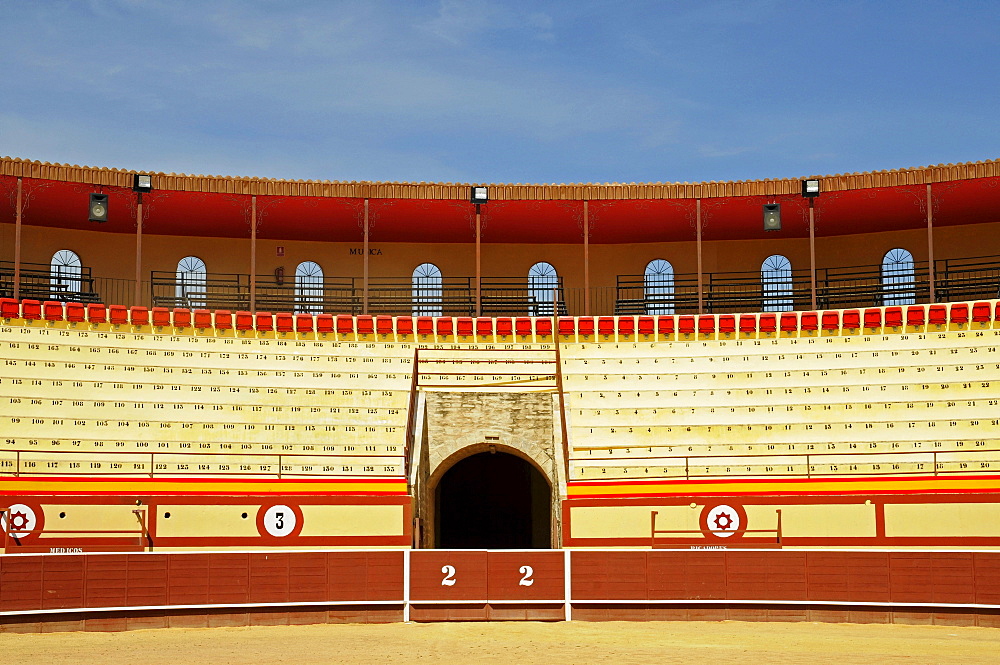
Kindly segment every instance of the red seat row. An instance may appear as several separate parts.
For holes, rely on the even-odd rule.
[[[89,304],[0,298],[0,318],[15,319],[101,323],[121,325],[250,331],[300,333],[336,333],[340,335],[405,335],[452,337],[511,337],[550,336],[553,331],[551,318],[515,317],[429,317],[274,313],[218,310],[153,307]],[[891,327],[984,323],[1000,319],[1000,303],[982,302],[969,303],[893,306],[882,308],[748,314],[640,316],[558,317],[556,332],[561,337],[653,336],[734,334],[852,330]]]

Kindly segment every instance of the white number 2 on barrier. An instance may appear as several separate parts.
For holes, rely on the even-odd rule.
[[[519,572],[523,574],[523,577],[519,580],[519,585],[524,586],[531,586],[535,580],[532,579],[533,573],[533,567],[525,565],[520,567]]]
[[[456,570],[454,566],[448,565],[442,566],[441,572],[445,574],[445,577],[442,579],[441,584],[443,586],[452,586],[456,584],[455,576]]]

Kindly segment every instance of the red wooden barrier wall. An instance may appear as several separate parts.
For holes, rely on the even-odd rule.
[[[1000,551],[701,550],[463,551],[420,550],[416,551],[335,551],[18,555],[0,556],[0,623],[78,621],[80,625],[117,628],[178,624],[162,617],[236,613],[229,623],[271,623],[279,611],[285,623],[297,612],[304,623],[348,619],[356,621],[534,619],[560,620],[570,611],[576,619],[653,618],[795,618],[817,620],[925,620],[1000,626]]]

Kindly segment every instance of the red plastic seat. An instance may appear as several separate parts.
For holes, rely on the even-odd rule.
[[[718,317],[718,328],[720,333],[736,333],[736,319],[735,315],[729,314],[725,314]]]
[[[950,309],[950,322],[954,324],[965,324],[969,322],[969,305],[966,303],[958,303],[952,305]]]
[[[239,331],[248,331],[253,329],[253,314],[247,311],[237,311],[235,315],[235,328]]]
[[[716,320],[714,315],[708,314],[698,315],[698,330],[699,334],[714,334],[716,329]]]
[[[824,331],[839,330],[840,326],[840,313],[837,311],[824,311],[822,315],[822,321],[821,326]]]
[[[695,317],[690,315],[684,315],[679,317],[678,322],[678,332],[681,334],[694,334],[696,327]]]
[[[806,331],[817,331],[819,326],[818,317],[818,313],[814,311],[800,313],[800,329]]]
[[[635,322],[633,317],[629,316],[619,316],[617,322],[618,334],[621,336],[630,336],[634,335],[635,329]]]
[[[535,318],[535,329],[536,335],[543,336],[551,336],[552,332],[552,320],[548,318]]]
[[[674,334],[675,330],[675,317],[671,315],[662,315],[657,318],[657,331],[659,335],[669,336]]]
[[[151,322],[154,327],[168,327],[171,325],[170,318],[170,309],[163,307],[153,307],[151,311]]]
[[[104,304],[96,303],[92,303],[87,305],[86,309],[87,313],[87,319],[91,324],[100,323],[107,323],[107,309]]]
[[[360,335],[370,335],[374,334],[374,318],[370,315],[359,315],[357,318],[357,333]]]
[[[195,309],[193,315],[194,327],[198,329],[206,329],[212,327],[212,316],[210,310],[200,309]]]
[[[496,320],[496,334],[499,336],[513,336],[513,322],[511,318],[507,317],[503,317]]]
[[[571,317],[560,317],[558,320],[558,331],[559,335],[572,336],[576,334],[575,320]]]
[[[393,321],[391,316],[375,316],[375,325],[376,333],[380,335],[392,335],[394,331],[393,326]]]
[[[42,318],[47,321],[60,321],[64,319],[64,306],[62,302],[58,301],[45,301],[42,305]]]
[[[742,333],[755,333],[757,329],[756,317],[751,314],[741,314],[739,320],[739,331]]]
[[[40,301],[29,299],[21,300],[21,318],[27,320],[40,320],[42,317],[42,310]]]
[[[64,319],[63,303],[58,301],[46,301],[43,305],[43,318],[47,321],[60,321]]]
[[[942,304],[933,304],[935,305],[930,305],[928,313],[928,323],[932,325],[947,325],[947,306]]]
[[[18,301],[11,298],[2,298],[0,301],[0,318],[11,319],[20,318],[20,309]]]
[[[338,315],[336,318],[336,332],[341,335],[347,335],[355,333],[354,326],[354,320],[352,316],[348,315]]]
[[[460,316],[455,321],[455,334],[461,337],[467,337],[471,335],[473,327],[472,318],[467,316]]]
[[[595,322],[593,317],[580,317],[577,322],[577,331],[580,336],[593,336],[595,332]]]
[[[255,327],[258,332],[269,332],[274,330],[274,322],[273,315],[269,312],[255,312]],[[175,323],[176,321],[176,313],[175,315]]]
[[[882,313],[880,309],[876,308],[869,308],[864,311],[864,328],[882,328]]]
[[[469,336],[473,335],[474,327],[473,319],[470,317],[458,317],[456,321],[456,330],[458,336]]]
[[[335,332],[335,318],[333,314],[325,313],[316,314],[316,331],[320,333],[325,333],[327,334]]]
[[[416,330],[418,335],[434,335],[434,320],[430,317],[417,317]]]
[[[494,334],[493,330],[494,326],[492,317],[478,317],[476,320],[476,334],[479,336],[491,336]]]
[[[759,315],[758,326],[759,331],[763,333],[773,333],[777,331],[777,315],[773,313],[763,313]]]
[[[994,320],[1000,322],[1000,302],[997,302],[995,311],[994,316]]]
[[[651,316],[640,316],[638,320],[638,334],[645,335],[652,335],[656,333],[655,324],[655,319]]]
[[[129,317],[131,325],[136,326],[148,326],[150,321],[148,308],[142,306],[133,306],[129,308]]]
[[[396,318],[395,323],[395,327],[397,335],[406,335],[408,336],[413,334],[413,319],[409,316],[401,316]]]
[[[525,317],[519,317],[515,319],[515,333],[519,336],[526,337],[532,335],[532,319]]]
[[[885,326],[897,328],[903,326],[903,312],[901,307],[894,306],[885,308],[884,321]]]
[[[846,310],[843,314],[842,326],[846,329],[859,329],[861,326],[861,315],[860,310],[855,309],[853,310]]]
[[[798,329],[798,314],[794,312],[783,312],[780,317],[780,330],[783,332],[796,332]]]
[[[108,307],[110,323],[114,325],[126,325],[128,322],[128,309],[122,305],[112,305]],[[22,304],[22,309],[26,305],[28,301],[24,301]],[[25,314],[24,318],[28,318]]]
[[[295,331],[298,333],[309,333],[313,331],[314,327],[314,321],[312,315],[305,313],[299,313],[295,315]]]
[[[925,325],[925,307],[921,305],[913,305],[907,307],[906,314],[906,322],[907,326],[921,327]]]
[[[233,318],[230,310],[215,310],[214,321],[216,329],[223,330],[229,330],[233,328]]]
[[[437,336],[452,336],[454,331],[453,320],[451,317],[437,317],[435,320]]]
[[[191,313],[189,309],[183,308],[175,308],[173,311],[173,326],[177,328],[186,328],[191,327]]]
[[[77,323],[86,321],[86,308],[84,304],[80,303],[71,302],[66,304],[66,320],[70,322],[75,322]]]
[[[609,336],[614,334],[614,317],[599,317],[598,322],[598,327],[597,331],[599,335],[604,335]]]
[[[275,328],[277,332],[286,333],[290,333],[294,331],[294,317],[292,313],[286,312],[275,313],[274,319],[275,321]]]
[[[992,317],[992,309],[990,303],[986,302],[976,302],[972,308],[972,321],[978,323],[990,322]]]

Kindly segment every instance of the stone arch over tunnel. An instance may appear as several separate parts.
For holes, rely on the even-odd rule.
[[[505,446],[482,445],[471,447],[457,453],[440,465],[431,479],[434,507],[434,525],[431,546],[444,549],[535,549],[552,547],[552,485],[535,461],[516,450]]]

